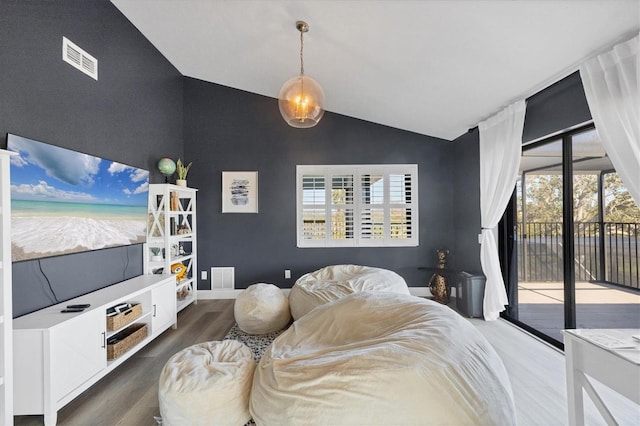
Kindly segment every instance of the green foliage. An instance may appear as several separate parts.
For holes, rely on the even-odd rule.
[[[563,189],[562,176],[557,174],[547,175],[527,175],[526,181],[525,206],[525,223],[557,223],[562,222],[563,199]],[[619,177],[617,173],[607,173],[604,179],[604,222],[640,223],[640,209],[631,196]],[[573,179],[573,210],[575,223],[599,222],[598,209],[598,176],[594,174],[585,174],[583,175],[575,175]],[[518,222],[522,222],[522,182],[518,181]]]
[[[624,186],[620,178],[617,173],[613,173],[606,175],[604,183],[605,211],[605,221],[612,222],[635,223],[640,222],[640,209]]]
[[[178,159],[176,163],[176,170],[178,175],[178,179],[184,180],[187,176],[189,170],[192,165],[191,161],[185,168],[184,164],[181,159]]]

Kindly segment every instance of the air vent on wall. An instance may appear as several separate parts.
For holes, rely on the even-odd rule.
[[[65,37],[63,37],[62,52],[62,56],[63,60],[84,73],[98,81],[98,61],[92,56]]]
[[[211,289],[214,290],[235,289],[235,267],[211,267]]]

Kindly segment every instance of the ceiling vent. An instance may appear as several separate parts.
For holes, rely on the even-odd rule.
[[[98,61],[92,56],[65,37],[63,37],[62,52],[62,56],[63,60],[84,73],[98,81]]]

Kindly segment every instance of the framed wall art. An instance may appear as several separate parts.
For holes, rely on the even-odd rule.
[[[258,213],[258,171],[222,171],[222,213]]]

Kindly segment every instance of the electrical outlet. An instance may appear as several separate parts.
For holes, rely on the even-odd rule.
[[[284,278],[286,279],[290,279],[291,277],[291,270],[286,269],[284,272]]]
[[[207,272],[206,270],[202,270],[201,273],[201,280],[207,280]]]

